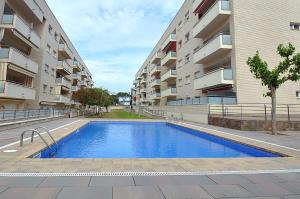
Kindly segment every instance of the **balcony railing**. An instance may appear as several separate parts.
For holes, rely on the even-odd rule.
[[[151,94],[150,98],[153,100],[157,100],[161,98],[161,93],[157,93],[159,92]]]
[[[41,39],[36,32],[35,32],[31,29],[29,24],[28,24],[18,16],[16,15],[3,15],[2,20],[1,26],[5,28],[12,28],[16,30],[19,34],[35,46],[39,48],[41,44]]]
[[[161,97],[175,97],[177,94],[177,88],[175,87],[171,87],[167,89],[162,91],[161,93]]]
[[[152,59],[151,62],[152,64],[157,63],[161,60],[161,54],[162,53],[159,52],[155,53],[155,54]]]
[[[155,79],[150,83],[150,87],[156,87],[161,85],[161,79]]]
[[[55,100],[57,103],[70,104],[71,102],[71,98],[67,96],[61,95],[57,95],[55,96]]]
[[[73,64],[73,69],[78,72],[79,72],[83,69],[82,68],[79,62],[78,61],[74,61]]]
[[[78,73],[73,73],[72,76],[73,79],[76,80],[80,80],[81,79],[81,75]]]
[[[162,76],[161,78],[162,82],[167,81],[171,79],[173,79],[177,77],[177,70],[176,69],[172,69],[168,71],[163,75]]]
[[[60,44],[59,45],[59,53],[61,53],[64,58],[67,59],[71,59],[72,57],[72,52],[66,44],[62,43]]]
[[[194,37],[197,38],[202,38],[206,35],[212,32],[219,27],[219,24],[223,24],[228,18],[231,14],[230,5],[230,1],[228,0],[217,0],[213,6],[202,16],[194,27],[193,32]]]
[[[35,99],[36,91],[32,88],[28,87],[24,85],[19,84],[6,81],[0,81],[0,97],[3,98],[22,99],[30,100],[34,100]]]
[[[85,81],[81,81],[80,84],[81,87],[87,87],[87,82]]]
[[[77,92],[79,89],[79,87],[77,86],[72,86],[71,89],[72,92]]]
[[[11,48],[0,48],[0,62],[12,63],[13,64],[31,72],[37,74],[38,72],[38,64],[30,59],[29,57],[18,50],[14,48],[10,47]]]
[[[63,86],[70,89],[71,87],[71,82],[64,78],[56,78],[56,84],[60,86]]]
[[[43,21],[44,13],[38,4],[37,4],[35,0],[24,0],[24,1],[28,7],[36,17],[42,24]]]
[[[230,51],[232,48],[232,46],[231,35],[227,33],[220,33],[203,43],[203,45],[195,50],[194,55],[194,63],[196,64],[200,64],[206,61],[213,60],[211,59],[217,58],[222,54],[223,54]]]
[[[88,78],[88,75],[86,71],[82,71],[81,74],[81,76],[86,78],[87,76]]]
[[[162,48],[163,49],[171,42],[176,42],[176,34],[170,34],[167,39],[166,39],[162,45],[161,49]]]
[[[223,96],[225,97],[219,96],[204,96],[202,97],[197,97],[190,99],[185,99],[169,100],[167,103],[168,106],[179,106],[194,105],[198,105],[217,104],[237,104],[237,98],[233,96]]]
[[[62,70],[69,75],[73,73],[73,69],[67,61],[58,61],[58,64],[57,68],[58,70]]]
[[[214,87],[218,87],[228,85],[233,85],[233,73],[232,69],[226,69],[222,68],[215,71],[213,71],[202,76],[194,80],[194,89],[198,90],[201,89],[205,89]]]
[[[167,53],[162,60],[161,63],[162,66],[168,66],[175,61],[176,61],[177,57],[177,53],[172,51],[171,51]]]
[[[150,75],[154,75],[161,72],[161,66],[157,65],[159,66],[155,65],[154,66],[151,71],[150,74]]]

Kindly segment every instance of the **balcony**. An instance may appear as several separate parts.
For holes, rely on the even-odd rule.
[[[143,69],[141,74],[143,75],[147,75],[148,71],[147,73],[147,69]]]
[[[27,87],[23,85],[9,82],[1,81],[0,84],[0,98],[10,98],[14,99],[31,100],[35,100],[36,91],[32,88]]]
[[[146,84],[147,82],[147,80],[145,78],[141,80],[141,84]]]
[[[155,54],[151,60],[151,62],[152,64],[159,63],[161,59],[161,54],[162,53],[159,52],[155,53]]]
[[[72,76],[73,80],[77,80],[77,81],[81,79],[81,75],[78,73],[73,73]]]
[[[81,87],[87,87],[87,82],[85,81],[81,81],[80,84]]]
[[[159,74],[161,71],[161,66],[159,66],[155,65],[152,69],[150,73],[151,76]]]
[[[151,94],[150,97],[151,100],[157,100],[161,99],[161,93],[153,93],[155,94]]]
[[[56,95],[55,98],[55,102],[57,103],[70,104],[71,102],[71,101],[70,97],[62,95]]]
[[[161,91],[161,97],[176,97],[177,95],[177,88],[175,87],[171,87],[165,90]]]
[[[3,28],[13,29],[13,34],[20,38],[22,40],[27,44],[31,46],[31,47],[36,46],[34,47],[40,48],[41,43],[41,39],[38,35],[37,33],[36,33],[32,30],[30,25],[28,24],[18,16],[16,15],[3,15],[0,27]]]
[[[170,52],[166,54],[164,58],[162,59],[161,64],[163,66],[169,67],[167,66],[169,66],[176,61],[177,57],[177,53],[175,52],[170,51]]]
[[[232,48],[231,35],[222,33],[217,35],[216,36],[204,43],[204,45],[197,50],[194,54],[194,64],[202,64],[219,58],[220,57],[221,57],[232,50]]]
[[[176,42],[176,34],[170,34],[167,39],[166,39],[162,45],[161,49],[163,49],[168,46],[170,42]]]
[[[58,72],[64,75],[71,75],[73,73],[73,69],[67,61],[58,61],[57,70]]]
[[[234,83],[233,78],[233,74],[232,69],[227,69],[221,68],[221,69],[205,74],[205,75],[194,80],[194,89],[198,90],[202,89],[206,89],[220,87],[228,85],[233,85]]]
[[[88,76],[87,72],[86,71],[82,71],[81,74],[81,75],[83,78],[87,78]]]
[[[152,88],[159,87],[161,86],[161,79],[155,79],[150,83],[150,87]]]
[[[38,4],[33,0],[23,0],[23,1],[30,10],[33,16],[41,23],[43,22],[44,13]]]
[[[81,89],[77,86],[72,86],[71,89],[72,92],[76,92]]]
[[[227,21],[231,14],[230,5],[230,4],[229,0],[217,0],[213,6],[199,19],[198,23],[194,26],[193,33],[193,34],[195,38],[202,38],[214,31]]]
[[[73,70],[77,72],[80,72],[82,69],[82,67],[79,63],[79,62],[74,61],[73,64]]]
[[[6,63],[10,63],[24,69],[33,73],[36,74],[38,73],[38,64],[30,59],[30,58],[22,53],[16,49],[12,48],[0,48],[0,62]]]
[[[56,82],[55,80],[57,86],[61,86],[68,89],[68,90],[71,89],[71,82],[65,78],[56,78]]]
[[[72,57],[72,52],[66,44],[62,43],[63,44],[59,44],[59,55],[61,59],[71,59]]]
[[[177,73],[176,69],[172,69],[168,71],[163,75],[162,74],[161,81],[164,82],[176,79],[177,77]]]
[[[147,98],[140,98],[140,102],[143,103],[147,103],[148,102]]]
[[[146,88],[141,88],[140,91],[140,93],[146,93],[146,91],[147,93]]]

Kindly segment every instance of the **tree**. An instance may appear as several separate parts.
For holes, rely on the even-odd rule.
[[[247,64],[250,66],[250,70],[254,77],[261,80],[263,86],[267,86],[269,90],[264,96],[267,97],[271,97],[272,101],[272,134],[277,135],[276,108],[276,92],[279,87],[287,81],[291,81],[295,82],[300,80],[300,53],[295,53],[295,47],[290,43],[286,46],[280,44],[277,49],[277,53],[280,55],[283,60],[279,64],[279,65],[271,69],[268,68],[268,63],[262,60],[258,51],[253,57],[248,58]]]
[[[131,95],[130,93],[124,92],[118,92],[120,93],[116,93],[118,94],[116,95],[119,100],[119,102],[123,104],[130,101]]]

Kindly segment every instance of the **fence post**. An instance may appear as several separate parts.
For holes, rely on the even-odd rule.
[[[288,116],[288,121],[290,122],[291,121],[290,114],[290,109],[289,104],[287,104]]]
[[[3,110],[3,116],[2,117],[4,121],[5,118],[5,110]]]
[[[267,107],[265,103],[264,105],[264,109],[265,117],[265,121],[267,121]]]

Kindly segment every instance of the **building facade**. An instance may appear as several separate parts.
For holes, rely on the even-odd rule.
[[[202,0],[186,0],[173,20],[136,75],[134,82],[133,105],[153,105],[157,106],[191,104],[221,104],[270,103],[270,99],[263,96],[267,89],[261,85],[261,81],[254,78],[247,64],[247,59],[259,51],[263,59],[267,61],[270,67],[278,65],[281,60],[276,51],[278,45],[292,43],[296,48],[297,52],[300,52],[300,1],[292,0]],[[300,83],[288,82],[278,90],[278,104],[300,104]]]
[[[83,87],[92,87],[93,83],[91,74],[81,58],[45,1],[46,0],[1,0],[0,3],[0,97],[0,110],[30,109],[45,108],[63,108],[80,105],[71,99],[72,93]]]

